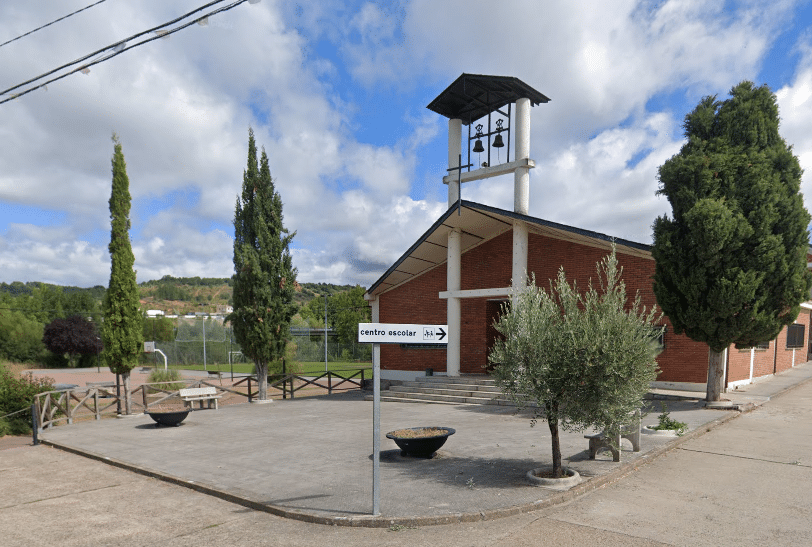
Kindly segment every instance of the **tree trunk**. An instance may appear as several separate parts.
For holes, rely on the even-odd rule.
[[[123,382],[125,407],[124,410],[125,415],[131,415],[131,403],[130,380],[130,370],[121,374]]]
[[[724,351],[718,353],[709,348],[708,376],[707,379],[706,402],[713,402],[721,400],[721,394],[724,390],[724,374],[725,368]]]
[[[546,406],[548,426],[550,430],[552,443],[552,470],[554,478],[560,478],[564,476],[563,472],[558,422],[558,403],[548,403]]]
[[[268,362],[256,362],[255,365],[256,365],[258,388],[258,400],[267,400],[268,373]]]

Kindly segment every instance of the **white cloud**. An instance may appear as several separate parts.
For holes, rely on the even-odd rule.
[[[532,0],[431,2],[419,0],[396,4],[313,0],[295,3],[269,1],[240,7],[212,18],[207,28],[196,26],[93,67],[87,76],[78,74],[0,107],[0,202],[65,212],[65,221],[41,229],[38,219],[0,228],[0,264],[5,280],[38,280],[77,285],[106,284],[110,272],[106,241],[95,241],[109,230],[111,132],[116,131],[123,142],[134,205],[134,249],[140,282],[165,275],[224,277],[232,275],[231,221],[246,162],[247,127],[253,126],[258,146],[265,146],[276,187],[284,202],[285,226],[297,232],[292,252],[302,280],[370,284],[446,210],[443,169],[425,145],[438,146],[445,162],[445,121],[423,109],[429,98],[408,96],[416,89],[436,88],[437,94],[462,72],[515,75],[553,99],[533,109],[531,215],[647,242],[653,217],[667,210],[666,201],[655,197],[657,166],[679,149],[681,112],[652,112],[647,104],[657,94],[676,94],[694,101],[706,93],[723,93],[741,79],[754,77],[767,49],[794,7],[791,2],[738,3],[731,9],[698,0],[595,2],[589,7],[561,0],[546,3],[543,10]],[[104,3],[37,36],[0,48],[4,82],[17,82],[199,6],[192,0]],[[812,167],[812,142],[808,136],[812,71],[805,61],[792,84],[779,92],[785,134],[809,171]],[[62,2],[26,9],[0,4],[0,42],[64,14]],[[462,197],[510,209],[514,184],[511,177],[465,185]],[[360,139],[362,113],[395,108],[401,134]],[[346,85],[365,86],[363,94]],[[392,91],[402,100],[389,102]],[[322,53],[332,45],[336,55]]]
[[[787,143],[793,146],[794,152],[799,158],[801,166],[804,170],[801,188],[807,210],[812,210],[812,149],[812,135],[809,130],[812,125],[812,50],[806,41],[800,45],[803,57],[799,65],[792,83],[776,91],[776,94],[781,122],[779,129],[780,133]]]

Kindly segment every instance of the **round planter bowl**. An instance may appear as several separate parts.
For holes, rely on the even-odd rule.
[[[677,430],[670,429],[662,430],[654,429],[655,426],[644,426],[642,429],[642,433],[652,435],[666,437],[677,437],[678,435]]]
[[[581,478],[578,472],[573,469],[565,468],[563,470],[565,476],[561,478],[551,478],[540,476],[546,472],[550,472],[552,468],[547,466],[546,468],[538,468],[530,470],[527,474],[527,479],[534,485],[549,487],[570,488],[581,482]]]
[[[148,412],[149,416],[156,422],[156,427],[161,425],[168,426],[179,426],[188,415],[190,410],[183,410],[181,411]]]
[[[455,434],[455,429],[447,427],[431,426],[433,427],[426,427],[406,428],[409,430],[419,431],[425,429],[438,429],[446,432],[428,437],[397,437],[391,432],[386,434],[387,438],[394,440],[403,453],[414,457],[429,458],[438,450],[443,446],[449,436]]]

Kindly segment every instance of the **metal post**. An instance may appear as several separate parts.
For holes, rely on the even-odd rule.
[[[329,371],[328,370],[328,363],[327,340],[327,296],[325,293],[324,299],[325,305],[324,328],[324,339],[325,361],[325,372]]]
[[[204,317],[203,320],[203,349],[204,367],[204,371],[207,371],[207,364],[206,343],[206,328],[205,323],[206,321]]]
[[[380,360],[373,358],[373,488],[373,508],[372,512],[373,516],[380,516],[380,433],[381,429],[380,424]],[[373,355],[379,355],[379,351],[375,351],[381,344],[373,344]]]
[[[31,408],[32,421],[33,441],[33,445],[39,445],[38,436],[38,416],[37,405],[34,403],[32,403]]]

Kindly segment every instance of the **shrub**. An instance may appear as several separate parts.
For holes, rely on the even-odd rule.
[[[172,391],[184,388],[186,385],[182,380],[180,372],[175,369],[156,369],[151,371],[148,379],[148,383],[153,384],[157,384],[155,387],[166,390],[170,390]]]
[[[22,376],[17,376],[7,369],[4,365],[0,363],[0,417],[19,411],[25,411],[0,419],[0,436],[9,435],[19,435],[31,433],[31,419],[30,406],[33,402],[34,396],[39,393],[52,390],[53,386],[53,380],[49,378],[36,378],[30,372]]]
[[[8,310],[0,310],[0,359],[6,359],[17,362],[35,362],[41,359],[46,351],[42,340],[44,326],[35,319],[27,317],[21,312]]]

